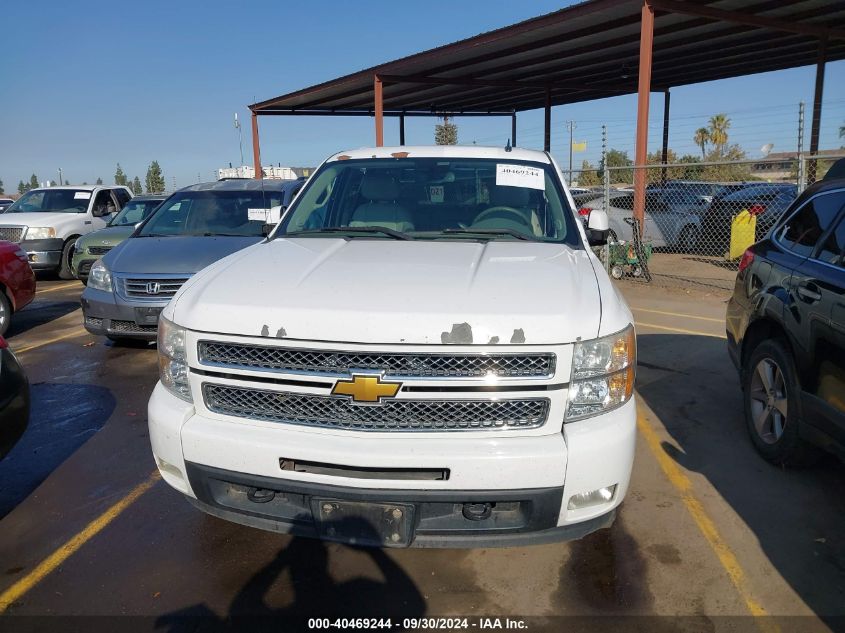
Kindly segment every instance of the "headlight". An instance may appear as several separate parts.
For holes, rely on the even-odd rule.
[[[112,280],[111,273],[102,261],[98,259],[89,271],[88,282],[88,287],[98,290],[109,292],[112,292]]]
[[[160,380],[163,386],[172,394],[188,402],[193,402],[188,379],[188,368],[186,350],[186,330],[160,316],[158,327],[158,345]]]
[[[26,239],[30,240],[35,239],[48,239],[56,237],[55,229],[51,227],[29,227],[26,232]]]
[[[633,325],[629,325],[626,329],[609,336],[591,340],[578,342],[574,345],[572,369],[566,417],[567,421],[588,417],[614,409],[627,402],[632,396],[635,375],[636,355],[636,343]]]

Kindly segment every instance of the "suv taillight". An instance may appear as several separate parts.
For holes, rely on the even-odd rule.
[[[754,204],[749,206],[748,213],[753,216],[760,215],[766,211],[766,206],[762,204]]]
[[[0,349],[3,349],[8,347],[8,345],[5,339],[1,336],[0,337]]]
[[[751,249],[747,249],[743,254],[741,259],[738,265],[738,272],[742,272],[751,265],[754,259],[754,253]]]
[[[584,216],[589,216],[589,215],[593,209],[589,207],[583,207],[578,210],[578,211],[579,216],[586,217]]]

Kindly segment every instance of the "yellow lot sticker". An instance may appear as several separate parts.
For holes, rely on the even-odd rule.
[[[40,563],[29,573],[0,594],[0,614],[4,613],[9,607],[65,562],[72,555],[107,526],[125,510],[160,480],[160,475],[157,469],[143,482],[134,488],[125,496],[113,505]]]

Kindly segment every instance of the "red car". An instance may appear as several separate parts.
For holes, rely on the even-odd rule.
[[[0,241],[0,337],[4,334],[9,326],[12,314],[29,304],[35,296],[36,284],[35,275],[28,262],[27,254],[16,244],[5,241]]]

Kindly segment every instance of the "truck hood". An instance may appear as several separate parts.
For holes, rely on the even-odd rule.
[[[31,212],[27,213],[6,213],[0,214],[0,225],[7,226],[50,227],[57,227],[65,223],[81,222],[80,218],[85,218],[88,216],[84,213],[41,212]]]
[[[123,274],[127,273],[140,274],[181,273],[192,274],[228,255],[260,241],[262,237],[233,237],[173,236],[171,237],[144,237],[127,239],[107,254],[102,260],[112,272]]]
[[[394,241],[362,239],[292,238],[261,243],[207,269],[184,286],[171,305],[175,322],[190,329],[215,333],[322,341],[395,344],[556,344],[597,337],[601,316],[601,300],[595,273],[587,252],[561,245],[522,242]]]

